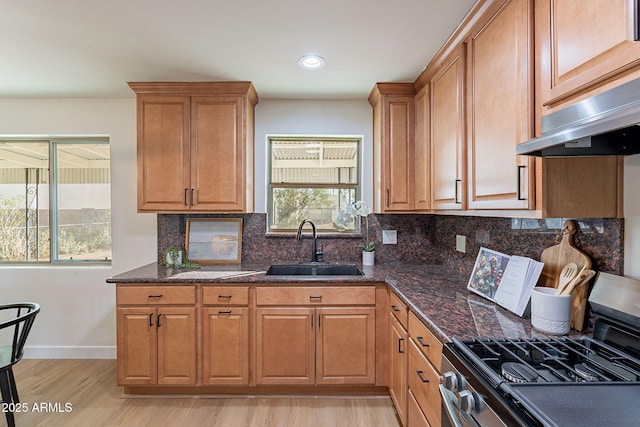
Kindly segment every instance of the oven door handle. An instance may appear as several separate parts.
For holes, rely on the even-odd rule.
[[[452,400],[456,400],[455,394],[451,391],[447,389],[441,384],[439,384],[439,389],[445,411],[450,422],[453,427],[464,427],[470,425],[467,423],[463,423],[458,415],[459,411],[456,405]],[[465,417],[465,421],[471,422],[475,426],[480,426],[475,420]]]

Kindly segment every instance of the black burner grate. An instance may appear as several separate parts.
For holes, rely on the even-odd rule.
[[[640,381],[640,361],[607,344],[587,338],[565,338],[501,339],[479,339],[456,341],[456,346],[463,346],[470,362],[478,366],[482,366],[495,374],[494,378],[500,378],[500,381],[513,382],[513,375],[504,374],[503,365],[516,363],[524,369],[528,372],[535,371],[537,375],[525,375],[528,381],[543,382],[583,382]]]

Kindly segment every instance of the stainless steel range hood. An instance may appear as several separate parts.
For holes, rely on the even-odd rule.
[[[515,148],[518,155],[529,155],[545,157],[627,155],[640,153],[640,79],[636,79],[547,115],[542,118],[542,136],[520,144]]]

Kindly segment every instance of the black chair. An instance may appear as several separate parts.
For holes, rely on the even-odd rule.
[[[40,306],[35,303],[30,303],[24,302],[4,305],[0,305],[0,334],[0,338],[8,337],[12,338],[11,344],[5,345],[0,344],[0,387],[3,405],[6,415],[7,423],[9,427],[15,427],[13,410],[19,401],[17,390],[12,368],[16,363],[22,359],[25,342],[30,331],[36,316],[40,310]],[[15,310],[15,316],[11,313]]]

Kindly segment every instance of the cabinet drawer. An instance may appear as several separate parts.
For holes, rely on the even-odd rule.
[[[355,286],[347,287],[343,286],[309,287],[297,286],[295,287],[258,287],[256,290],[256,305],[263,305],[371,305],[375,305],[375,286]]]
[[[203,286],[203,304],[206,305],[226,306],[237,305],[248,305],[249,301],[249,287],[211,286]]]
[[[409,390],[408,394],[407,425],[409,427],[431,427],[426,417],[420,408],[412,392]]]
[[[116,290],[117,300],[117,305],[173,305],[177,304],[184,305],[191,305],[196,303],[196,287],[191,285],[169,286],[139,286],[126,285],[122,286],[118,286]]]
[[[425,355],[436,369],[440,370],[443,345],[433,333],[429,331],[425,325],[411,312],[409,315],[409,326],[408,331],[411,338],[415,343],[417,348]]]
[[[405,329],[407,329],[407,325],[408,311],[407,307],[399,298],[395,293],[391,292],[390,299],[390,310],[391,312]]]
[[[441,400],[439,388],[440,380],[438,373],[418,348],[415,342],[410,341],[408,351],[408,382],[409,388],[419,406],[431,425],[440,425],[441,417]]]

